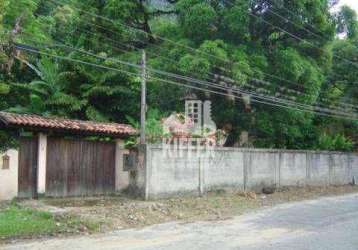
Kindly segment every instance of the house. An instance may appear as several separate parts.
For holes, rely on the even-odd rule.
[[[124,148],[124,140],[130,136],[136,135],[137,131],[129,125],[113,123],[104,123],[56,118],[50,118],[34,115],[0,112],[0,127],[17,131],[19,132],[19,145],[17,149],[11,149],[0,155],[0,199],[10,199],[16,196],[20,197],[33,198],[41,195],[55,197],[93,195],[111,193],[127,187],[129,183],[129,173],[123,171],[123,155],[127,152]]]

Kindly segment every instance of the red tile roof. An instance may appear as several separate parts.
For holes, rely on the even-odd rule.
[[[132,126],[123,124],[111,123],[103,123],[97,122],[76,120],[59,118],[49,118],[36,115],[23,114],[19,114],[4,112],[0,112],[0,122],[4,123],[5,126],[16,127],[33,128],[39,130],[60,130],[69,131],[78,133],[101,134],[115,136],[124,136],[133,135],[137,133],[137,132]]]

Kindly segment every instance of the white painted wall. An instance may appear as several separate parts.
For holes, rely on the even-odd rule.
[[[0,200],[10,200],[15,197],[17,196],[18,190],[18,157],[19,155],[17,150],[8,150],[7,152],[0,154]],[[10,158],[10,168],[8,169],[3,169],[3,162],[2,158],[6,153]]]

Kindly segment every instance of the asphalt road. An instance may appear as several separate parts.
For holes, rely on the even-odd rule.
[[[213,250],[236,249],[250,250],[257,249],[273,249],[277,250],[286,249],[318,250],[322,249],[327,250],[331,249],[338,250],[358,250],[358,194],[345,196],[286,204],[237,217],[224,221],[199,222],[187,224],[177,223],[167,223],[140,229],[123,230],[104,235],[74,237],[65,239],[53,239],[44,241],[20,243],[13,245],[7,245],[3,249],[83,249],[87,250],[94,249],[106,250],[110,249],[153,250],[166,249],[164,250],[193,249]]]

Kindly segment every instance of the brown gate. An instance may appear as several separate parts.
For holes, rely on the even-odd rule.
[[[19,157],[18,188],[18,197],[23,198],[37,198],[37,170],[38,148],[38,141],[36,137],[34,138],[21,138],[20,141]]]
[[[115,143],[101,142],[97,141],[75,140],[71,140],[59,138],[48,138],[47,149],[46,191],[46,195],[56,197],[104,194],[114,192],[115,188]]]

